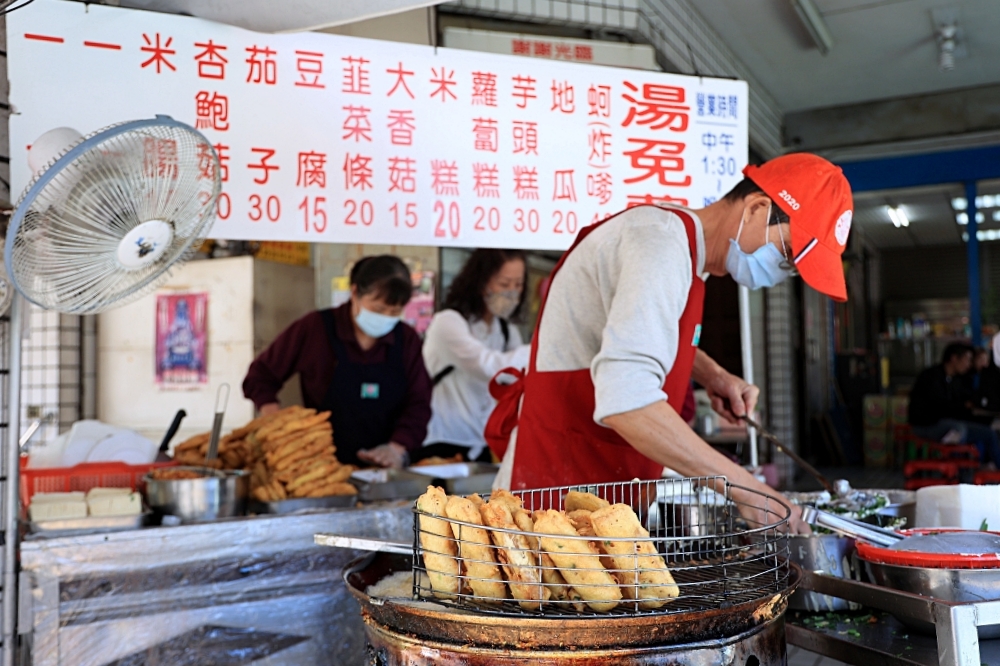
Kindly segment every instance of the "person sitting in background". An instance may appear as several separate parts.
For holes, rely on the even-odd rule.
[[[479,249],[473,252],[451,285],[442,311],[435,315],[425,335],[423,353],[425,362],[434,379],[432,406],[433,413],[424,446],[414,457],[421,459],[432,457],[450,458],[458,454],[465,460],[492,460],[483,433],[495,403],[489,392],[489,382],[496,373],[507,367],[524,367],[528,364],[530,347],[523,344],[520,331],[509,323],[519,315],[525,299],[526,262],[524,253],[518,250]]]
[[[252,363],[243,384],[244,395],[255,403],[263,416],[279,409],[277,394],[292,375],[299,372],[305,407],[330,412],[337,458],[344,464],[369,464],[400,469],[409,463],[409,452],[419,448],[424,439],[430,414],[431,381],[421,356],[421,341],[416,331],[400,319],[413,290],[409,269],[397,256],[383,255],[363,258],[354,265],[350,275],[351,299],[339,307],[312,312],[290,325]]]
[[[972,384],[974,392],[974,401],[975,407],[988,413],[981,416],[978,420],[984,423],[992,423],[1000,412],[1000,368],[997,363],[999,359],[994,351],[991,360],[991,350],[981,349],[977,351]],[[996,338],[1000,341],[1000,334]]]
[[[962,377],[972,368],[974,350],[970,345],[963,343],[951,343],[944,350],[941,363],[926,369],[919,374],[910,392],[908,411],[908,419],[913,431],[917,436],[934,441],[956,444],[974,444],[979,451],[981,462],[1000,463],[1000,440],[991,428],[974,421],[971,409],[973,399]]]

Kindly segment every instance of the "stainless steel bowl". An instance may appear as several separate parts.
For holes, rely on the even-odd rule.
[[[806,570],[813,571],[821,571],[830,575],[843,578],[856,578],[856,571],[852,565],[855,546],[853,539],[836,535],[816,535],[807,536],[799,535],[792,535],[788,537],[790,560]],[[817,612],[835,612],[858,609],[858,605],[843,599],[805,590],[800,588],[791,597],[789,607],[793,609]]]
[[[940,569],[895,565],[864,561],[865,568],[872,581],[876,584],[894,589],[952,602],[980,602],[1000,599],[1000,569]],[[923,633],[935,634],[934,625],[897,617],[903,624]],[[979,627],[979,638],[983,640],[1000,638],[1000,625]]]
[[[161,514],[178,516],[184,523],[206,522],[245,514],[249,493],[249,473],[242,471],[220,471],[208,468],[194,467],[178,467],[173,469],[194,471],[203,475],[200,479],[158,480],[149,475],[145,476],[147,502],[151,508]]]

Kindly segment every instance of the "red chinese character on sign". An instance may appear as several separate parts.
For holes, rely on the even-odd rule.
[[[314,151],[298,152],[298,169],[296,182],[296,186],[306,188],[313,186],[321,188],[326,188],[326,172],[325,167],[328,154]]]
[[[600,172],[593,174],[588,174],[587,179],[587,194],[592,197],[597,198],[602,205],[607,204],[612,197],[612,189],[613,180],[610,174],[606,172]]]
[[[588,125],[588,145],[589,149],[588,164],[593,167],[598,168],[605,168],[609,165],[608,161],[611,155],[611,134],[608,130],[608,125],[604,123],[593,122]]]
[[[345,189],[371,189],[373,185],[372,181],[373,175],[371,164],[372,157],[364,156],[359,154],[352,156],[348,153],[345,157],[343,168],[345,175]]]
[[[499,174],[497,165],[491,165],[484,163],[473,163],[474,189],[476,196],[482,198],[499,198]]]
[[[591,46],[587,45],[576,45],[574,48],[574,56],[577,61],[593,61],[593,50]]]
[[[296,50],[296,65],[300,78],[294,85],[298,87],[303,87],[325,89],[325,84],[320,83],[320,77],[323,71],[323,53],[317,52]]]
[[[519,200],[529,199],[534,200],[539,200],[538,178],[537,167],[513,166],[514,180],[514,192]]]
[[[513,142],[514,146],[513,153],[517,154],[521,153],[538,155],[537,149],[538,143],[537,122],[527,121],[513,121]]]
[[[195,43],[195,47],[204,49],[194,57],[198,64],[198,76],[202,78],[217,79],[221,80],[225,78],[225,66],[228,62],[222,52],[228,49],[226,47],[215,43],[210,39],[204,43]]]
[[[348,113],[342,127],[344,133],[341,138],[346,141],[352,138],[357,142],[363,140],[371,142],[371,126],[368,115],[372,109],[362,106],[346,106],[342,108]]]
[[[552,53],[552,44],[549,42],[535,41],[533,45],[534,56],[539,57],[551,57]]]
[[[685,143],[677,142],[631,138],[627,141],[641,146],[631,151],[625,151],[624,155],[629,157],[632,168],[644,171],[641,175],[623,180],[627,183],[636,183],[655,176],[661,185],[685,187],[691,185],[691,176],[689,175],[678,181],[672,181],[668,179],[667,173],[682,173],[684,169],[684,159],[682,155],[685,147]]]
[[[432,160],[431,164],[432,184],[432,189],[437,196],[459,196],[458,181],[458,169],[456,161],[448,162],[441,160]]]
[[[553,80],[551,85],[552,97],[552,104],[550,110],[557,110],[563,113],[573,113],[575,110],[574,91],[574,87],[567,82],[560,83]]]
[[[410,158],[393,157],[389,159],[389,179],[390,183],[389,192],[398,191],[409,193],[415,192],[415,160]]]
[[[269,179],[270,172],[279,169],[279,166],[270,164],[267,161],[274,156],[276,152],[274,149],[262,148],[252,148],[251,151],[261,155],[259,164],[248,164],[246,168],[253,169],[257,169],[261,170],[261,174],[253,179],[253,182],[259,185],[263,185],[267,183]]]
[[[477,118],[473,120],[474,146],[475,150],[493,152],[497,152],[498,148],[498,128],[496,119]]]
[[[574,182],[574,170],[559,170],[555,171],[554,182],[553,201],[565,200],[575,202],[576,198]]]
[[[404,90],[412,100],[414,98],[414,94],[409,88],[404,77],[414,75],[413,71],[404,70],[401,62],[399,62],[397,69],[386,69],[387,73],[396,75],[396,80],[392,88],[387,95],[390,98],[401,85]]]
[[[388,128],[390,131],[390,140],[393,145],[399,145],[408,146],[412,145],[413,137],[413,133],[415,129],[415,118],[412,110],[391,110],[389,113],[389,118]]]
[[[198,180],[213,180],[215,176],[215,161],[212,150],[209,145],[199,141],[197,154],[198,166]]]
[[[196,129],[212,129],[218,131],[228,131],[228,98],[215,92],[201,91],[196,94]]]
[[[588,90],[588,101],[589,109],[588,116],[610,117],[610,105],[611,99],[610,90],[610,86],[604,85],[596,86],[592,84]]]
[[[147,34],[143,33],[143,39],[146,45],[141,47],[140,51],[153,54],[141,64],[141,68],[145,68],[151,64],[155,64],[157,74],[160,74],[164,65],[172,71],[176,71],[176,67],[168,60],[167,56],[176,55],[176,50],[170,48],[173,38],[169,37],[161,45],[161,37],[160,33],[155,33],[155,40],[150,38]]]
[[[177,142],[171,139],[160,139],[152,137],[148,137],[143,139],[144,173],[152,177],[168,178],[176,180],[178,176],[178,165]]]
[[[571,45],[562,43],[555,43],[555,59],[572,60],[572,49]]]
[[[522,109],[526,107],[529,99],[536,99],[535,89],[536,79],[529,76],[516,75],[512,77],[513,83],[513,98],[521,100],[517,103],[517,107]]]
[[[517,55],[531,55],[531,41],[514,39],[512,42],[512,54]]]
[[[683,87],[654,84],[642,84],[642,100],[636,100],[630,93],[625,93],[621,96],[632,105],[622,125],[627,127],[634,121],[639,125],[648,125],[649,129],[658,130],[664,128],[679,132],[687,130],[690,106],[684,105],[685,91]],[[626,80],[623,85],[633,92],[637,92],[639,88]]]
[[[656,196],[651,194],[639,195],[629,194],[627,198],[627,208],[632,208],[641,205],[652,205],[661,206],[675,204],[686,207],[689,206],[688,199],[682,198],[678,198],[667,195]]]
[[[447,95],[454,99],[458,98],[450,88],[456,85],[454,78],[454,70],[449,71],[442,66],[439,74],[437,68],[432,68],[432,77],[430,82],[439,86],[431,92],[430,97],[433,98],[440,94],[442,103],[446,101]]]
[[[496,74],[485,72],[473,72],[473,91],[471,100],[473,105],[497,106],[497,79]]]
[[[354,94],[370,94],[369,69],[366,67],[370,61],[362,57],[347,56],[340,59],[345,63],[343,69],[343,77],[342,92]]]
[[[276,61],[274,58],[277,52],[269,47],[260,48],[255,45],[245,49],[248,55],[246,61],[249,66],[246,82],[258,84],[272,85],[276,85]]]
[[[212,147],[214,147],[219,160],[220,168],[220,178],[222,182],[228,182],[229,178],[229,170],[228,163],[230,158],[229,153],[229,145],[217,144]]]

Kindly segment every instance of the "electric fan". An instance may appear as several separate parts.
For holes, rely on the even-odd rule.
[[[193,255],[214,219],[221,184],[219,160],[213,147],[200,132],[165,115],[151,119],[128,122],[106,128],[61,148],[61,154],[35,176],[16,206],[7,234],[3,258],[13,286],[28,300],[40,307],[72,314],[93,314],[135,299],[152,290],[169,276],[169,269]],[[72,140],[72,131],[60,127],[39,140]]]

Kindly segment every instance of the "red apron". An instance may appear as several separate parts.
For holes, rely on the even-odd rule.
[[[490,391],[498,403],[487,424],[485,435],[491,449],[501,458],[505,452],[514,426],[518,427],[517,440],[511,486],[516,490],[555,486],[660,478],[664,466],[643,456],[613,430],[594,423],[595,391],[589,367],[571,371],[537,371],[536,362],[544,305],[543,301],[532,345],[529,370],[526,375],[512,369],[501,371],[491,382]],[[667,376],[663,387],[669,403],[678,413],[682,411],[690,380],[700,330],[705,283],[698,275],[696,228],[694,219],[684,210],[668,209],[678,216],[685,226],[690,250],[693,277],[685,308],[679,323],[679,347],[671,370]],[[556,276],[566,258],[588,234],[605,222],[585,227],[553,271],[552,278]],[[502,375],[513,376],[517,381],[512,384],[501,384],[497,381]]]

